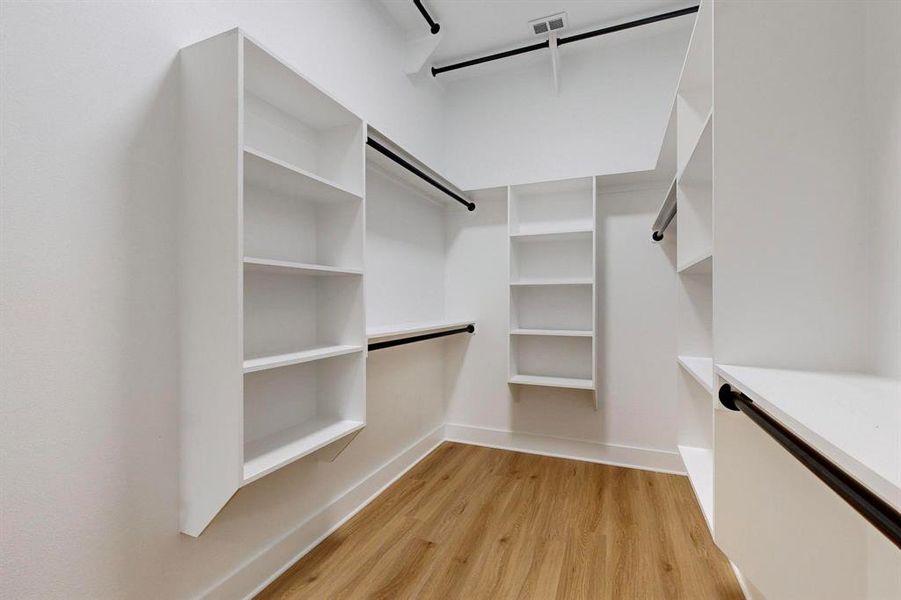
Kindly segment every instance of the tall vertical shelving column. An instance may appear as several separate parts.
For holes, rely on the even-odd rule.
[[[713,530],[713,371],[712,315],[713,211],[712,154],[713,103],[712,84],[712,5],[702,1],[696,20],[679,83],[676,99],[676,199],[678,295],[678,362],[681,368],[678,383],[679,420],[678,448],[708,525]]]
[[[597,407],[595,283],[596,279],[595,200],[594,178],[574,179],[508,187],[510,315],[509,382],[513,384],[592,390]]]
[[[365,326],[363,297],[364,197],[364,122],[237,29],[185,48],[181,54],[184,97],[185,193],[181,223],[181,287],[183,346],[181,454],[182,504],[181,531],[197,536],[238,488],[300,458],[348,437],[365,426]]]

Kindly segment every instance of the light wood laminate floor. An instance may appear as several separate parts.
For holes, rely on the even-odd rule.
[[[258,599],[318,599],[339,600],[360,598],[411,599],[655,599],[660,598],[738,600],[743,597],[727,560],[712,542],[688,481],[685,477],[445,442],[259,594]]]

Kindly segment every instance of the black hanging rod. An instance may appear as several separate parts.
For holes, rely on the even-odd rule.
[[[474,325],[471,324],[466,327],[444,331],[385,341],[372,343],[368,344],[368,350],[370,351],[412,343],[418,342],[441,337],[463,333],[474,333],[475,329]]]
[[[751,398],[740,392],[732,389],[729,384],[724,384],[719,391],[719,399],[722,405],[731,410],[742,412],[844,500],[862,516],[894,543],[897,547],[901,549],[901,513],[868,489],[838,466],[801,439],[756,405]]]
[[[699,10],[699,5],[685,8],[603,28],[559,38],[556,42],[558,46],[653,23],[694,13]],[[521,54],[549,47],[549,41],[542,42],[518,48],[438,67],[430,67],[433,77],[441,73]]]
[[[420,0],[413,0],[416,6],[421,14],[428,24],[430,28],[431,34],[437,34],[440,29],[440,25],[434,21]]]
[[[396,163],[402,166],[433,186],[450,196],[460,203],[467,207],[468,211],[474,211],[476,207],[475,203],[468,201],[464,198],[451,190],[425,173],[417,167],[387,148],[371,137],[367,137],[367,144],[387,157]]]
[[[677,212],[677,206],[675,190],[676,182],[674,180],[666,197],[664,202],[652,227],[652,238],[655,242],[659,242],[663,240],[665,231],[675,217]]]

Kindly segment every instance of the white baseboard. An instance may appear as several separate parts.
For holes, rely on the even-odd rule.
[[[361,510],[393,483],[444,441],[444,426],[440,426],[390,460],[384,465],[305,521],[265,548],[231,574],[207,591],[202,597],[228,599],[253,597],[334,531]]]
[[[686,474],[683,463],[678,453],[644,448],[639,448],[525,433],[454,424],[445,424],[445,438],[450,441],[556,457],[673,474]]]
[[[743,576],[737,566],[729,560],[732,569],[737,580],[745,600],[755,600],[755,597],[747,580]]]

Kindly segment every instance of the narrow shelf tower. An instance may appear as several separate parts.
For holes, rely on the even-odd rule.
[[[184,119],[184,197],[180,219],[180,293],[182,344],[180,463],[181,497],[180,530],[198,536],[238,488],[329,445],[332,459],[365,424],[365,327],[363,297],[364,199],[364,122],[236,28],[186,48],[180,52]]]

